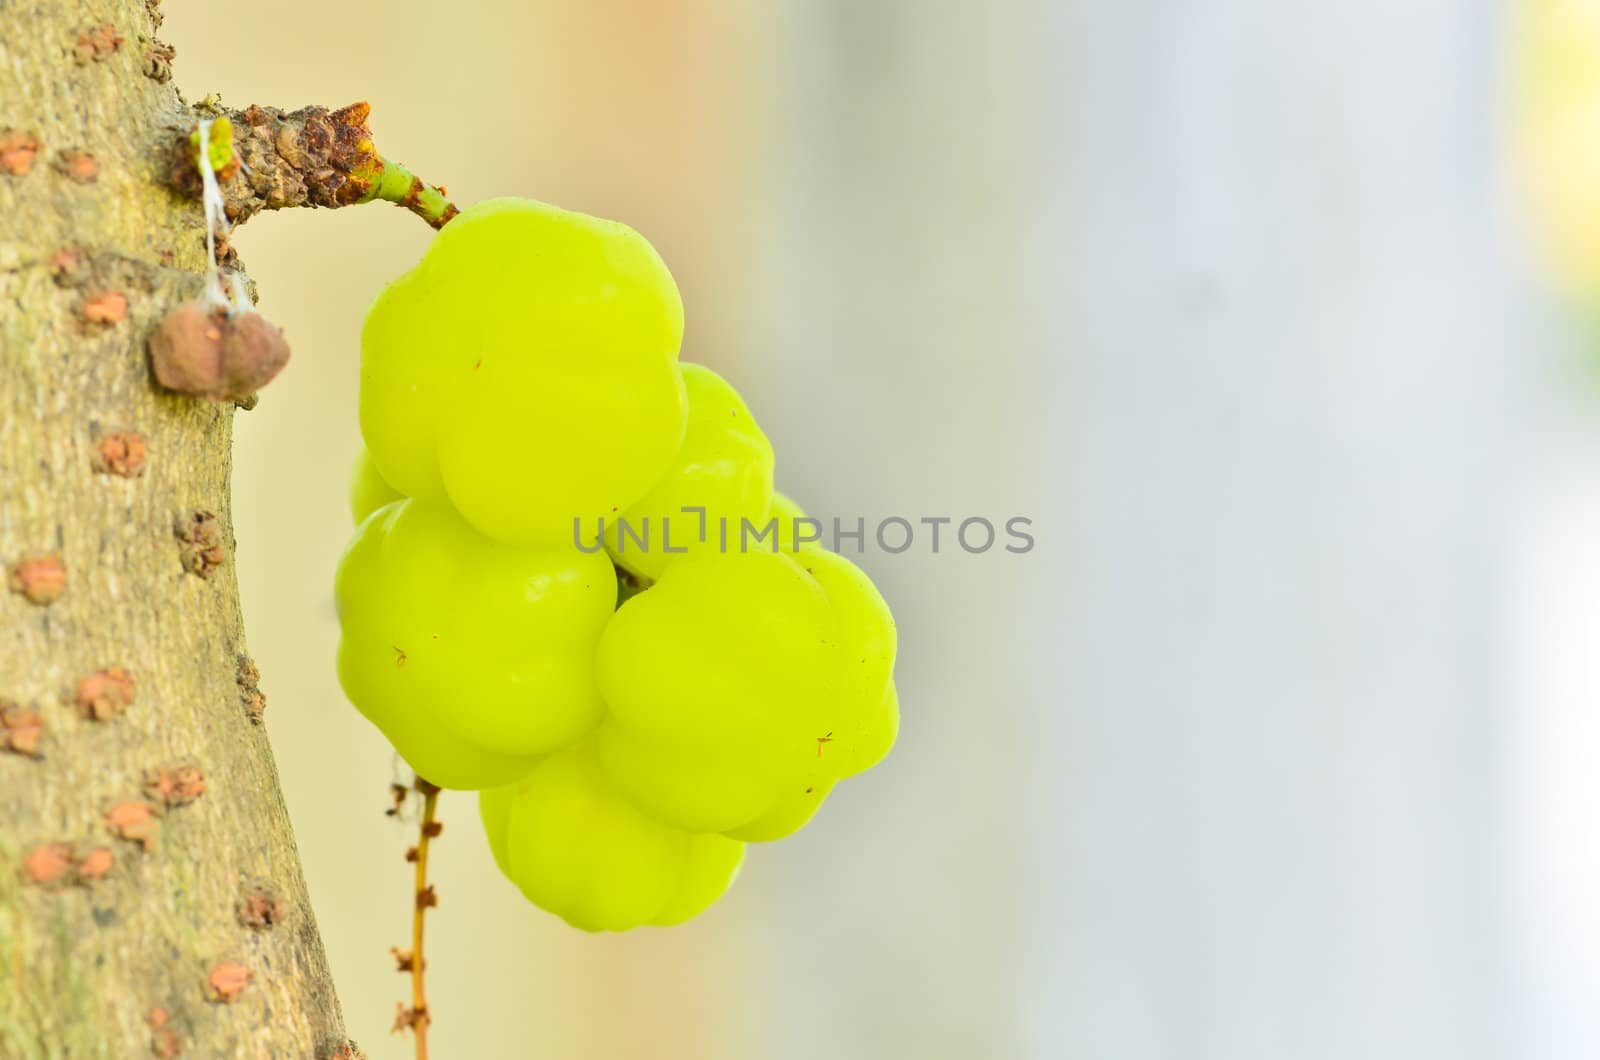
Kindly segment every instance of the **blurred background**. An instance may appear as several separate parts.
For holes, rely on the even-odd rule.
[[[452,8],[401,0],[371,10],[297,0],[239,7],[166,0],[179,84],[191,99],[217,91],[229,105],[371,102],[379,147],[465,202],[514,193],[628,221],[658,245],[687,304],[686,358],[711,364],[741,387],[779,453],[779,484],[819,516],[1029,516],[1039,544],[1030,554],[870,553],[862,559],[900,618],[903,736],[888,764],[849,784],[806,831],[752,855],[733,894],[688,927],[590,938],[526,904],[492,867],[470,797],[446,793],[429,950],[438,1057],[961,1060],[1000,1058],[1589,1058],[1600,1054],[1600,716],[1600,0],[1287,2],[722,0],[491,0]],[[407,828],[382,816],[397,761],[336,686],[331,575],[349,530],[345,475],[356,444],[357,337],[367,302],[423,252],[430,231],[397,209],[259,216],[235,240],[295,360],[237,428],[235,506],[242,590],[283,783],[351,1032],[374,1060],[411,1055],[388,1027],[406,986],[386,954],[408,928]]]

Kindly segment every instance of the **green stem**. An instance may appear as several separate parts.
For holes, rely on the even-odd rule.
[[[448,199],[444,188],[426,184],[401,164],[378,156],[376,160],[377,175],[371,190],[360,201],[384,200],[400,205],[421,217],[437,230],[461,212]]]

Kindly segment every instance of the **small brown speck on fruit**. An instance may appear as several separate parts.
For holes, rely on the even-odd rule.
[[[212,998],[223,1003],[231,1003],[241,994],[251,980],[253,974],[238,962],[224,961],[215,966],[208,977],[207,984]]]
[[[65,878],[72,867],[72,849],[68,844],[56,842],[44,844],[36,848],[27,855],[23,864],[24,872],[33,883],[45,886],[60,882]]]
[[[75,695],[76,703],[86,716],[95,721],[106,721],[116,716],[132,704],[134,697],[134,682],[132,677],[123,667],[111,667],[86,676],[79,681]]]
[[[132,479],[142,474],[148,454],[148,445],[144,436],[136,431],[117,431],[106,434],[99,442],[96,448],[95,469],[99,472]]]
[[[26,175],[31,169],[40,147],[40,142],[36,136],[14,129],[5,129],[0,135],[0,172],[18,177]]]
[[[66,571],[60,556],[55,554],[24,557],[10,569],[9,584],[12,590],[20,593],[32,603],[42,606],[48,605],[61,597],[66,585]]]
[[[128,311],[128,299],[121,291],[101,291],[88,295],[81,308],[82,317],[88,323],[98,325],[113,325],[125,319]]]

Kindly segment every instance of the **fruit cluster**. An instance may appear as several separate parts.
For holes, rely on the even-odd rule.
[[[809,544],[725,542],[707,526],[793,520],[800,510],[773,489],[773,450],[733,387],[705,368],[677,362],[684,319],[675,283],[652,247],[630,228],[526,200],[496,199],[468,209],[440,232],[419,264],[384,291],[369,312],[362,339],[361,424],[366,444],[351,491],[358,528],[337,572],[340,679],[349,697],[421,776],[443,787],[479,790],[482,817],[498,866],[536,904],[589,931],[683,922],[715,902],[738,872],[746,842],[779,839],[806,824],[838,780],[868,769],[888,752],[898,728],[892,615],[870,580],[844,558]],[[675,545],[650,549],[621,529],[671,521]]]

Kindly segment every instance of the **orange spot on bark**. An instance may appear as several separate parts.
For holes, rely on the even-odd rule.
[[[58,158],[57,167],[63,174],[76,183],[85,184],[96,182],[98,178],[98,163],[94,155],[86,151],[63,151]]]
[[[76,693],[76,703],[91,720],[106,721],[120,713],[133,703],[134,695],[134,681],[130,674],[122,667],[113,667],[90,674],[79,681]]]
[[[122,292],[109,290],[94,293],[87,297],[83,303],[81,312],[84,319],[91,324],[110,326],[126,319],[129,304],[126,296]]]
[[[47,885],[57,882],[63,878],[72,866],[72,849],[67,843],[46,843],[30,852],[24,860],[24,872],[33,883]]]
[[[143,849],[148,850],[156,846],[159,837],[160,823],[153,806],[142,802],[128,802],[117,805],[104,818],[113,833],[126,840],[138,843]]]
[[[146,793],[168,806],[185,805],[197,799],[206,792],[205,779],[200,770],[192,765],[179,765],[159,768],[146,778]]]
[[[52,603],[62,595],[67,581],[66,570],[59,554],[25,557],[11,568],[9,579],[10,587],[21,594],[32,603],[42,606]]]
[[[33,757],[38,755],[38,745],[43,729],[42,719],[38,712],[12,703],[0,702],[0,730],[3,730],[4,746],[12,752]]]
[[[105,23],[83,32],[73,45],[73,56],[79,64],[102,61],[116,51],[125,40],[118,32],[114,24]]]
[[[142,473],[148,453],[148,445],[143,435],[133,431],[120,431],[107,434],[97,445],[96,470],[132,479]]]
[[[26,175],[30,171],[41,144],[36,136],[13,129],[7,129],[0,133],[0,171],[18,177]]]
[[[90,882],[102,879],[109,873],[114,863],[114,857],[111,851],[103,847],[97,847],[92,849],[79,860],[77,867],[77,876],[80,881]]]
[[[207,983],[212,995],[215,999],[224,1003],[231,1003],[241,994],[251,980],[253,974],[238,962],[224,961],[215,966],[208,977]]]
[[[257,929],[266,929],[282,922],[284,915],[283,903],[274,895],[254,891],[240,901],[237,912],[239,921],[246,926]]]

